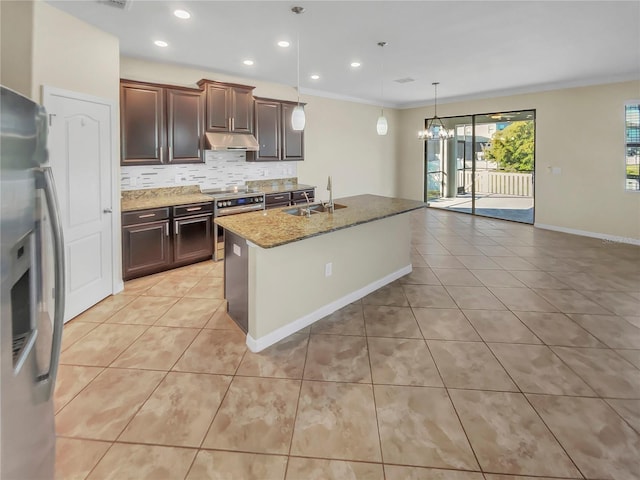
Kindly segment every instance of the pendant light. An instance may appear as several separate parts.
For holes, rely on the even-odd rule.
[[[300,28],[298,24],[297,33],[297,105],[293,110],[291,120],[292,129],[296,131],[300,131],[304,130],[306,120],[304,108],[300,103]],[[304,7],[295,6],[290,10],[297,15],[304,13]]]
[[[426,130],[420,131],[418,137],[421,139],[430,139],[437,138],[444,139],[451,138],[455,135],[453,129],[447,130],[442,121],[437,114],[437,88],[440,82],[433,82],[434,90],[434,116],[427,124]]]
[[[387,134],[388,128],[388,123],[386,118],[384,115],[384,110],[382,105],[381,109],[381,113],[377,120],[376,129],[378,135],[382,136]],[[384,81],[384,63],[383,54],[381,54],[381,102],[384,102],[384,91],[383,87]],[[382,48],[384,48],[388,43],[383,41],[376,44]]]

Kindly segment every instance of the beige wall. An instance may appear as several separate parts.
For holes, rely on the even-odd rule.
[[[41,92],[42,86],[46,85],[117,101],[119,97],[119,42],[117,38],[57,9],[42,1],[4,1],[0,1],[1,22],[1,83],[20,92],[38,102],[42,101]]]
[[[597,234],[640,240],[640,193],[624,191],[625,170],[624,165],[624,102],[630,100],[640,100],[640,81],[576,88],[439,105],[439,117],[527,109],[536,109],[536,142],[535,219],[536,223]],[[400,196],[422,200],[423,178],[423,143],[417,140],[417,132],[424,126],[424,119],[433,116],[433,106],[401,110],[399,128],[403,132],[398,138],[398,189]],[[550,167],[560,167],[560,175],[551,174]]]
[[[375,126],[380,111],[379,107],[351,102],[305,95],[300,99],[306,103],[307,123],[305,130],[305,160],[297,165],[298,179],[303,183],[316,185],[318,198],[329,198],[325,189],[328,175],[332,175],[336,197],[367,193],[386,195],[395,195],[395,150],[399,111],[391,109],[384,110],[389,122],[389,134],[382,137],[377,135]],[[285,100],[296,100],[296,92],[292,86],[262,82],[205,71],[123,57],[120,66],[121,78],[196,87],[196,82],[203,78],[255,86],[254,95]]]
[[[32,97],[37,101],[41,100],[41,86],[46,85],[117,101],[119,97],[119,39],[41,1],[37,1],[34,5],[33,70]]]
[[[296,326],[303,327],[310,323],[300,324],[301,320],[328,305],[341,300],[352,302],[359,298],[356,292],[410,266],[410,213],[405,213],[347,228],[273,248],[265,249],[253,246],[249,248],[249,333],[256,341],[297,320]],[[325,264],[332,262],[332,276],[325,276]],[[288,285],[283,289],[283,283],[274,281],[274,272]],[[323,312],[320,318],[332,312]]]
[[[12,89],[26,96],[31,96],[32,80],[32,56],[33,44],[32,40],[33,28],[34,6],[32,2],[24,1],[6,1],[0,1],[0,84]]]

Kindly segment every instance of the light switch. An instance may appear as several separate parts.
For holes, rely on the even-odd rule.
[[[325,268],[325,276],[328,277],[332,275],[332,262],[328,262],[330,263],[326,263]]]
[[[241,256],[241,249],[239,245],[235,244],[233,244],[233,253],[237,256]]]

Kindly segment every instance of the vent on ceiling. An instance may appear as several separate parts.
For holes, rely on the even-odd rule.
[[[98,0],[98,3],[101,3],[107,5],[124,10],[129,9],[133,0]]]
[[[394,81],[401,84],[413,82],[416,80],[410,77],[403,77],[405,78],[401,78],[394,80]]]

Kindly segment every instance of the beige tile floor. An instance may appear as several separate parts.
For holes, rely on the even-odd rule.
[[[529,226],[434,210],[413,213],[413,272],[260,353],[254,355],[245,348],[244,335],[226,315],[222,283],[223,265],[207,262],[128,282],[123,293],[110,297],[66,325],[56,395],[57,479],[388,479],[510,480],[538,478],[640,479],[640,248],[536,229]]]

